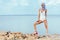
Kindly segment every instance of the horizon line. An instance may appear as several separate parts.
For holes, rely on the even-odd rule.
[[[25,15],[0,15],[1,16],[36,16],[38,15],[33,15],[29,14],[31,15],[27,14],[23,14]],[[50,16],[60,16],[60,15],[47,15]]]

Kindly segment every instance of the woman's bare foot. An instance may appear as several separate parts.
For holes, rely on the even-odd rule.
[[[35,39],[39,38],[38,37],[38,32],[36,30],[33,34]]]
[[[37,35],[38,35],[38,32],[36,31],[32,34]]]

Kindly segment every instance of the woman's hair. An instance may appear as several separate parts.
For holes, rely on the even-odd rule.
[[[46,9],[46,7],[45,3],[43,3],[40,5],[45,7],[42,8]]]

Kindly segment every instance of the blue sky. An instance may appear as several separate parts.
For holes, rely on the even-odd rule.
[[[45,2],[46,6],[48,10],[48,15],[60,15],[60,0],[0,0],[0,15],[37,15],[38,11],[38,9],[39,9],[42,2]]]

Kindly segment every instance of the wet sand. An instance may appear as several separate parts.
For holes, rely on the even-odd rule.
[[[42,35],[38,36],[33,34],[24,34],[20,32],[0,32],[0,40],[60,40],[60,34],[53,34],[46,36],[47,35]]]

